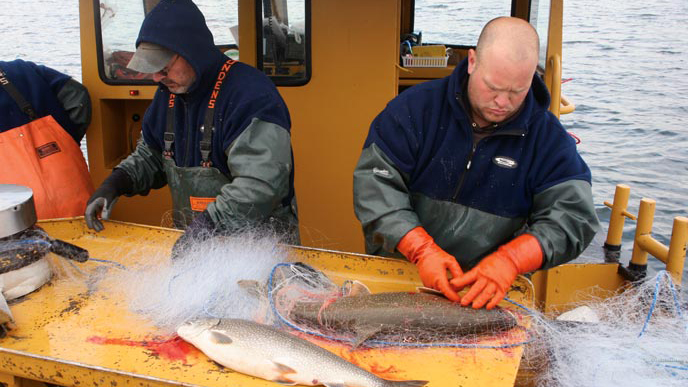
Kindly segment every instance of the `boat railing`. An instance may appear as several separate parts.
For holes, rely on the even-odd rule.
[[[613,204],[605,200],[604,204],[612,209],[607,237],[604,246],[606,262],[615,263],[619,262],[622,235],[626,218],[636,221],[636,227],[632,255],[628,267],[619,264],[619,273],[629,280],[636,281],[643,279],[646,275],[648,256],[650,254],[664,263],[674,282],[680,284],[682,279],[688,239],[688,217],[678,216],[674,218],[669,246],[664,245],[651,235],[656,203],[654,199],[641,198],[637,217],[627,210],[630,193],[630,187],[623,184],[617,184]]]

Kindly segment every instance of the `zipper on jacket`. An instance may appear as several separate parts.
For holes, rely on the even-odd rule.
[[[467,159],[466,165],[463,171],[460,179],[452,199],[455,202],[457,199],[461,189],[464,183],[466,175],[470,169],[473,157],[475,153],[478,143],[474,141],[472,147],[471,151]]]

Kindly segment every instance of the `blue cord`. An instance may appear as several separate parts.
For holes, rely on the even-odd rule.
[[[496,345],[468,344],[452,343],[407,343],[391,342],[376,340],[367,340],[365,341],[368,346],[388,346],[411,347],[450,347],[467,348],[490,349],[500,349],[511,348],[527,344],[533,341],[534,337],[528,337],[528,339],[515,343]],[[274,302],[273,291],[274,276],[277,269],[284,266],[291,266],[294,264],[288,263],[279,263],[273,267],[269,277],[268,288],[268,298],[270,303],[270,307],[274,314],[277,316],[281,323],[297,331],[329,340],[333,341],[353,343],[356,340],[329,336],[318,332],[304,329],[294,324],[281,315],[277,309]],[[532,313],[529,309],[511,300],[506,300]]]
[[[680,305],[677,293],[672,280],[669,273],[665,270],[659,272],[656,279],[654,293],[652,302],[644,323],[643,327],[638,335],[638,338],[642,337],[646,330],[649,324],[651,318],[654,312],[655,307],[657,302],[660,290],[659,288],[660,282],[665,276],[669,283],[673,298],[674,302],[674,306],[678,316],[682,319],[682,314]]]
[[[103,263],[107,263],[119,268],[123,270],[127,270],[126,266],[117,262],[109,260],[92,258],[89,258],[89,261],[99,262]]]
[[[657,366],[659,366],[667,368],[675,369],[684,371],[688,371],[688,366],[676,366],[664,364],[657,364]]]

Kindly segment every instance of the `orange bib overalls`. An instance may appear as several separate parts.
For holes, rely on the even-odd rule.
[[[30,187],[33,191],[38,219],[62,218],[83,215],[87,201],[94,190],[85,160],[79,147],[74,140],[57,122],[51,115],[33,120],[24,125],[0,133],[0,183],[11,184],[18,184]],[[0,81],[10,83],[3,75]]]

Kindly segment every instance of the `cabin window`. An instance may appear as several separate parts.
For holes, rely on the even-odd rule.
[[[421,34],[421,43],[434,43],[455,46],[472,47],[476,45],[480,32],[486,23],[495,17],[511,15],[512,5],[512,0],[472,1],[459,1],[415,0],[413,28],[414,33]]]
[[[94,4],[97,11],[96,19],[96,36],[100,54],[98,59],[101,79],[105,82],[111,84],[125,84],[152,83],[151,74],[143,74],[127,69],[126,66],[134,52],[136,40],[145,15],[149,11],[157,4],[159,0],[96,0]],[[239,53],[237,47],[238,25],[238,0],[195,0],[194,2],[205,16],[207,24],[213,34],[215,43],[225,54],[234,59],[239,59]]]
[[[256,2],[258,19],[256,24],[263,27],[258,29],[257,50],[257,67],[270,77],[277,86],[297,86],[306,84],[309,80],[311,71],[310,54],[310,0],[265,0]]]

